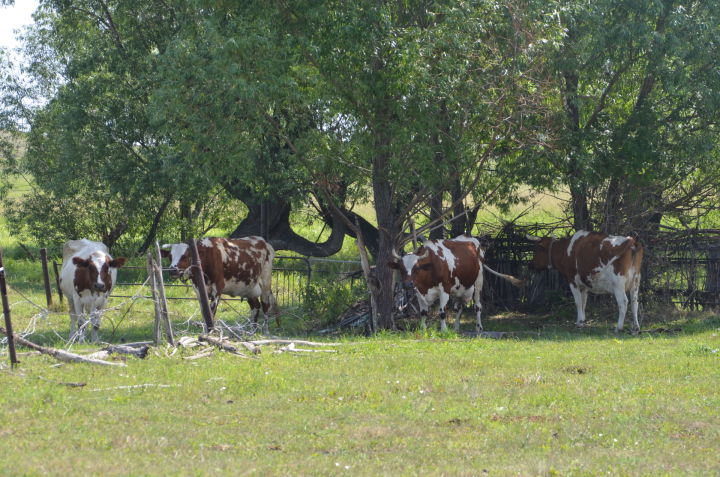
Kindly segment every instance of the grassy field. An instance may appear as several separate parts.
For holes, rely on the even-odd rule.
[[[206,475],[485,475],[716,475],[720,470],[717,448],[720,437],[720,337],[720,321],[715,315],[680,321],[683,331],[677,335],[613,336],[601,326],[580,332],[561,326],[542,334],[502,341],[427,334],[385,335],[371,339],[342,340],[335,353],[308,355],[272,354],[267,350],[256,359],[244,359],[221,353],[198,361],[183,360],[189,349],[167,358],[165,349],[158,349],[145,360],[129,360],[127,368],[110,370],[86,365],[55,365],[50,357],[23,355],[20,367],[0,370],[0,446],[2,475]],[[63,383],[84,383],[84,387],[71,387]],[[487,321],[498,327],[500,319]]]

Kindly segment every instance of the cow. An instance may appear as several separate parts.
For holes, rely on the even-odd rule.
[[[462,235],[453,239],[443,240],[426,240],[415,252],[401,256],[393,249],[394,261],[389,262],[388,266],[400,272],[403,286],[408,291],[414,289],[420,306],[421,318],[421,327],[425,327],[429,307],[439,300],[440,331],[446,331],[446,307],[452,295],[456,298],[455,308],[456,316],[454,328],[457,333],[460,329],[460,319],[464,305],[472,298],[476,315],[476,332],[482,332],[481,313],[482,307],[480,298],[483,284],[483,269],[510,282],[516,286],[522,286],[523,281],[509,275],[499,273],[489,268],[485,263],[484,250],[477,239],[468,235]]]
[[[268,312],[275,309],[275,299],[271,290],[272,264],[275,254],[273,247],[261,237],[251,236],[243,238],[229,239],[215,237],[202,239],[196,241],[201,266],[204,274],[206,289],[210,303],[212,313],[214,317],[221,295],[226,295],[246,298],[251,309],[251,318],[257,324],[260,311],[264,314],[264,332],[268,333]],[[163,244],[161,254],[170,259],[170,278],[189,278],[191,263],[189,245],[185,243]],[[275,310],[276,322],[279,326],[278,314]]]
[[[615,332],[622,332],[628,304],[627,292],[630,292],[630,300],[633,318],[633,333],[639,333],[638,310],[638,302],[642,260],[644,253],[643,246],[633,237],[616,236],[580,230],[571,237],[558,239],[550,237],[526,237],[535,243],[531,267],[538,271],[556,268],[568,282],[577,308],[577,326],[582,327],[585,323],[585,311],[588,293],[599,294],[613,294],[618,304],[619,314]]]
[[[81,341],[85,340],[85,329],[89,318],[92,330],[91,335],[92,342],[97,342],[102,312],[104,311],[107,299],[116,281],[117,269],[123,266],[126,260],[124,257],[112,258],[106,245],[85,239],[67,241],[63,247],[63,262],[60,274],[60,287],[69,304],[70,324],[69,339]]]

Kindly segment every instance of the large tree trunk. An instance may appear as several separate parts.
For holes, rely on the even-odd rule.
[[[320,218],[330,227],[331,232],[329,237],[323,242],[318,243],[310,241],[294,232],[290,223],[290,216],[292,208],[290,203],[281,198],[276,198],[264,201],[264,215],[262,209],[261,202],[254,199],[248,191],[240,187],[228,187],[227,190],[236,198],[245,203],[248,208],[248,214],[230,235],[232,237],[242,237],[252,235],[260,235],[267,239],[276,250],[290,250],[307,256],[324,257],[337,253],[342,247],[345,235],[354,237],[354,233],[349,229],[341,219],[337,218],[329,207],[325,207],[321,204],[322,213]],[[377,228],[358,215],[345,209],[340,204],[339,209],[353,223],[359,224],[369,251],[373,256],[377,256],[379,245],[379,236]],[[263,234],[263,227],[266,227],[267,233]]]
[[[393,315],[393,271],[387,264],[393,260],[392,252],[394,245],[394,239],[400,231],[397,222],[397,208],[393,201],[392,189],[381,167],[375,167],[373,173],[373,183],[375,207],[379,231],[379,248],[376,263],[376,276],[380,285],[375,297],[378,315],[378,326],[382,329],[395,329]]]

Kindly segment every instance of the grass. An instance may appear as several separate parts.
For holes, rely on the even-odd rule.
[[[194,475],[224,473],[235,475],[477,475],[488,474],[551,475],[708,475],[720,471],[716,448],[720,438],[720,397],[717,386],[720,375],[720,320],[706,316],[678,336],[617,336],[598,330],[575,332],[560,328],[546,337],[496,341],[427,334],[388,335],[342,342],[336,354],[304,356],[264,354],[254,361],[221,354],[199,361],[184,361],[179,353],[169,359],[161,348],[144,361],[132,360],[126,369],[110,370],[84,365],[53,367],[53,360],[43,356],[24,356],[18,369],[0,371],[4,385],[0,390],[0,450],[5,457],[0,465],[1,474]],[[140,384],[171,385],[167,387],[117,388]],[[84,387],[74,389],[61,383],[84,382]]]

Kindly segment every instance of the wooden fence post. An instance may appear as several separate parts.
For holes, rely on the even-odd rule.
[[[8,341],[9,354],[11,367],[13,367],[20,362],[17,361],[13,331],[10,314],[10,309],[7,294],[7,290],[4,265],[3,266],[2,252],[0,249],[0,292],[2,303],[5,325],[6,334]]]
[[[53,267],[56,281],[57,291],[59,296],[59,300],[62,304],[63,300],[63,294],[60,285],[60,276],[58,268],[58,263],[55,261],[53,261]]]
[[[155,244],[157,260],[157,266],[155,267],[156,277],[156,285],[158,289],[161,313],[161,318],[165,328],[166,338],[169,343],[173,346],[175,346],[172,328],[169,318],[168,307],[163,277],[162,274],[162,257],[159,244],[156,240]]]
[[[213,318],[205,285],[204,276],[195,239],[190,239],[188,242],[191,254],[191,263],[192,271],[191,276],[197,292],[204,321],[204,332],[208,333],[214,329]]]
[[[160,316],[161,314],[156,284],[156,277],[154,269],[154,263],[151,252],[147,252],[147,267],[148,277],[151,289],[151,293],[154,307],[155,315],[153,334],[153,340],[156,347],[160,344],[162,339],[160,325],[161,320]]]
[[[40,248],[40,256],[41,260],[45,291],[46,296],[46,300],[48,308],[52,305],[52,294],[50,282],[49,271],[47,257],[47,248]]]

